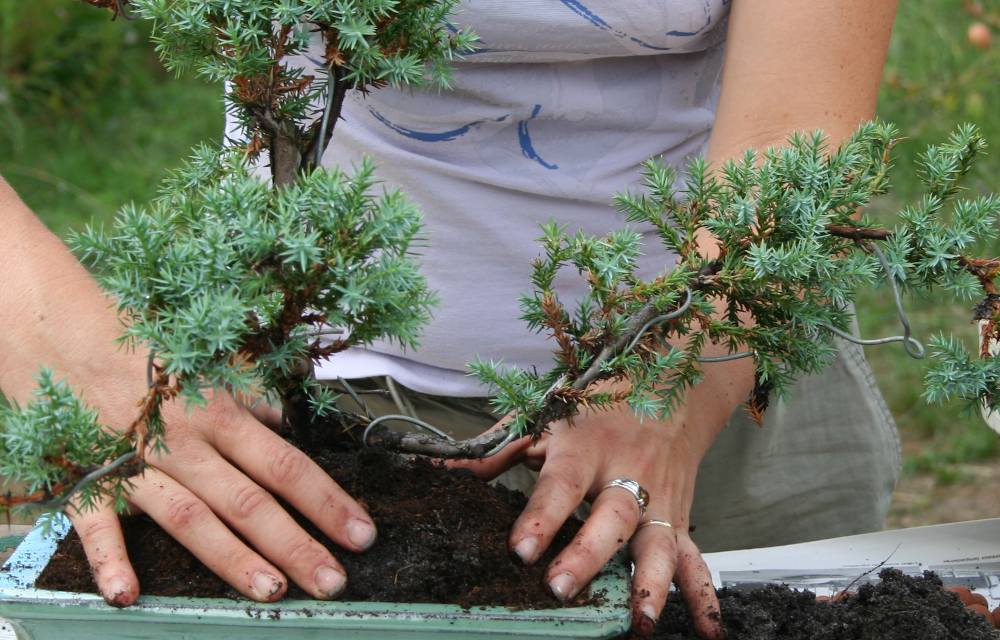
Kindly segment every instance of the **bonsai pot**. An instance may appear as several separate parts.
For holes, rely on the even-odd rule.
[[[329,638],[334,631],[338,638],[429,639],[445,636],[474,640],[481,638],[607,638],[617,636],[630,627],[628,571],[624,556],[615,557],[590,587],[601,596],[599,605],[539,610],[513,610],[501,607],[474,607],[466,610],[457,605],[289,600],[269,604],[223,599],[141,596],[137,604],[121,610],[108,605],[98,595],[34,589],[34,583],[56,549],[59,540],[70,530],[67,519],[58,519],[49,537],[37,525],[21,542],[0,571],[0,615],[13,627],[17,640],[31,640],[168,638]]]

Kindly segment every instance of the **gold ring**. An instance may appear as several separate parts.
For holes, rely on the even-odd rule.
[[[656,519],[649,519],[649,520],[642,522],[636,530],[652,525],[665,527],[670,529],[674,529],[673,525],[669,521]]]

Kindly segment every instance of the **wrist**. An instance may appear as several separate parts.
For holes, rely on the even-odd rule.
[[[81,392],[100,388],[102,395],[121,396],[130,408],[144,391],[145,356],[126,352],[115,343],[121,328],[113,304],[57,237],[38,220],[7,184],[0,179],[0,214],[6,225],[0,246],[6,258],[0,263],[0,278],[7,284],[0,288],[0,350],[4,355],[0,370],[0,389],[10,398],[20,403],[29,401],[35,385],[34,378],[41,367],[48,367]],[[89,403],[105,405],[104,399],[87,393]]]

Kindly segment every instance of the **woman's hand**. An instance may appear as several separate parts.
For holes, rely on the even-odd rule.
[[[651,633],[667,598],[671,582],[676,582],[692,614],[698,633],[705,638],[724,638],[718,604],[709,571],[689,534],[689,516],[698,466],[729,413],[718,409],[721,404],[733,405],[725,391],[715,397],[714,405],[701,406],[710,390],[720,386],[709,380],[707,389],[690,389],[686,404],[676,409],[668,421],[638,420],[627,405],[601,412],[584,412],[573,418],[572,425],[563,420],[550,425],[550,430],[535,443],[525,437],[493,457],[482,460],[448,463],[491,478],[520,461],[541,471],[526,508],[512,528],[509,538],[510,547],[527,565],[536,561],[550,544],[559,528],[584,499],[593,503],[590,516],[573,541],[549,566],[545,578],[554,594],[563,601],[572,598],[584,587],[625,542],[636,565],[632,583],[633,630],[645,634]],[[649,493],[649,503],[643,515],[630,491],[605,485],[618,477],[636,481]],[[725,387],[742,393],[742,384]],[[670,527],[648,523],[652,521],[669,522]]]
[[[149,468],[134,480],[134,490],[128,498],[134,507],[147,513],[216,573],[244,595],[264,602],[282,597],[289,578],[318,599],[331,598],[342,592],[346,579],[342,566],[295,522],[270,494],[280,495],[337,543],[356,552],[370,547],[377,533],[367,513],[310,460],[264,425],[249,410],[222,393],[201,409],[186,411],[181,402],[164,404],[168,454],[148,453]],[[67,381],[109,428],[124,429],[138,417],[137,403],[146,393],[146,355],[119,349],[114,341],[122,330],[112,303],[74,258],[0,179],[0,217],[6,226],[0,237],[0,278],[6,285],[0,289],[0,387],[9,398],[21,403],[29,401],[35,386],[33,376],[42,364],[54,370],[57,378]],[[139,594],[139,585],[127,557],[118,518],[109,505],[95,511],[69,512],[87,553],[99,589],[109,603],[120,606],[131,604]]]
[[[223,393],[213,398],[205,408],[189,412],[176,402],[165,406],[167,454],[148,453],[149,467],[136,479],[128,500],[133,507],[146,513],[210,569],[248,598],[260,601],[275,601],[283,596],[289,578],[317,599],[336,598],[347,584],[344,569],[328,551],[301,528],[271,495],[280,495],[340,546],[355,551],[365,551],[374,541],[377,532],[368,514],[308,457],[258,421],[250,412]],[[95,511],[69,510],[69,515],[80,536],[99,589],[108,602],[120,607],[133,603],[141,588],[127,558],[117,515],[107,506]],[[104,417],[118,412],[113,408],[101,412]]]

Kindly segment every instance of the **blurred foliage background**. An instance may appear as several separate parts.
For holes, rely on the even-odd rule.
[[[907,139],[896,148],[895,191],[872,207],[871,214],[887,219],[920,194],[915,161],[927,145],[944,139],[957,123],[972,122],[979,126],[992,147],[964,183],[970,195],[1000,190],[1000,1],[914,0],[900,3],[879,100],[878,116],[896,124]],[[890,527],[1000,516],[1000,436],[986,427],[976,408],[954,403],[929,406],[921,397],[925,364],[911,359],[897,346],[865,349],[903,437],[904,471],[890,515]],[[945,332],[962,336],[972,350],[976,345],[976,326],[970,322],[973,301],[957,301],[947,293],[906,300],[906,308],[916,336],[925,340],[934,333]],[[858,301],[859,323],[864,337],[877,337],[902,333],[888,291],[870,291]],[[979,248],[979,255],[1000,256],[1000,240]]]
[[[171,78],[162,70],[148,42],[147,24],[110,20],[110,14],[74,0],[35,0],[31,2],[0,1],[0,171],[44,221],[59,234],[95,219],[109,219],[124,202],[149,200],[163,174],[176,165],[194,143],[222,137],[222,90],[187,77]],[[913,162],[927,144],[943,140],[958,122],[977,123],[996,149],[1000,149],[1000,43],[989,40],[1000,35],[1000,1],[913,0],[901,2],[879,105],[880,116],[897,124],[908,139],[897,147],[896,191],[872,207],[874,215],[887,217],[920,194]],[[890,527],[1000,515],[1000,440],[975,413],[955,404],[928,407],[921,397],[924,364],[908,359],[900,347],[869,348],[868,354],[904,438],[904,477],[895,497]],[[935,331],[954,331],[974,342],[976,329],[970,324],[970,303],[934,297],[906,302],[916,335],[925,338]],[[858,302],[862,334],[871,337],[900,333],[888,291],[873,291]],[[980,162],[966,185],[971,193],[1000,189],[1000,150]],[[981,250],[1000,256],[1000,242]]]
[[[0,1],[0,172],[45,222],[59,234],[94,218],[109,219],[124,202],[148,200],[166,171],[176,166],[197,141],[221,139],[223,116],[220,87],[209,86],[190,77],[173,78],[162,69],[150,43],[147,23],[110,20],[111,13],[74,0],[35,0],[31,2]]]

